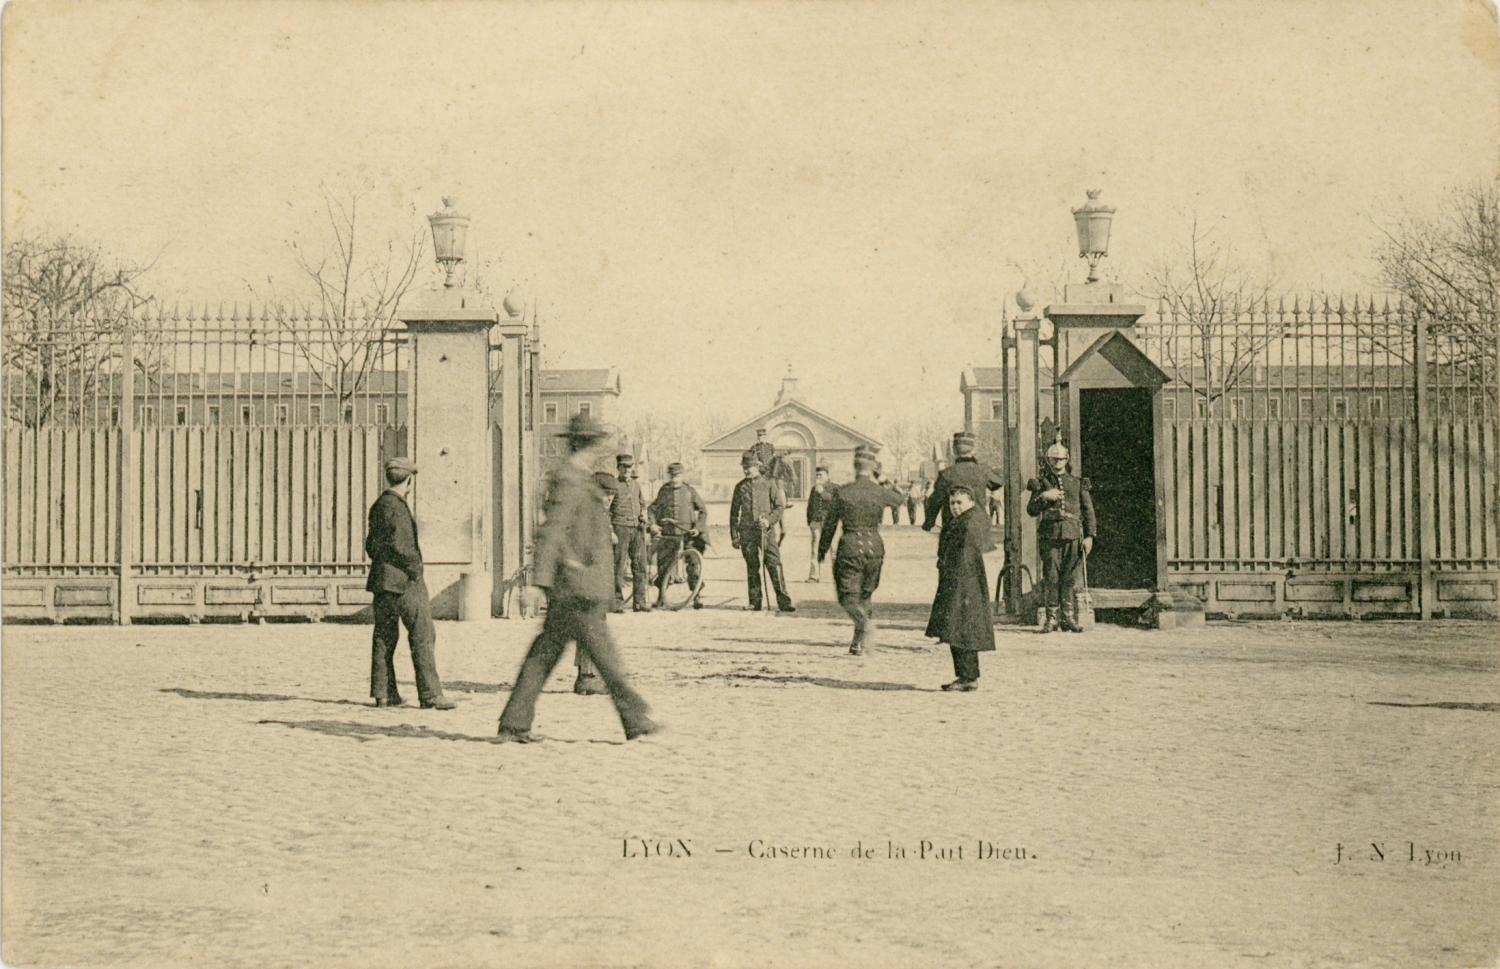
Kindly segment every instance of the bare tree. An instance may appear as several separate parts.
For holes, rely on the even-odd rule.
[[[884,449],[889,459],[889,467],[887,473],[897,480],[904,479],[911,458],[915,455],[920,457],[917,441],[916,427],[911,420],[903,417],[888,421],[882,432]]]
[[[140,279],[150,268],[110,259],[97,247],[64,238],[21,237],[5,243],[3,263],[4,365],[9,386],[6,396],[9,416],[35,428],[56,419],[77,419],[88,407],[100,407],[102,396],[114,394],[111,378],[124,366],[122,335],[150,328],[140,312],[152,299],[140,287]],[[160,342],[144,341],[132,364],[146,373],[160,367]]]
[[[380,337],[396,322],[399,304],[423,266],[427,235],[420,225],[413,225],[403,237],[368,240],[360,218],[364,191],[353,188],[335,190],[325,187],[322,192],[327,233],[320,246],[311,249],[294,240],[290,245],[305,288],[313,296],[313,308],[302,321],[280,313],[276,321],[325,386],[337,393],[342,404],[361,391],[385,347]]]
[[[1148,287],[1145,295],[1157,301],[1167,330],[1160,342],[1162,361],[1172,372],[1173,379],[1210,404],[1229,392],[1261,360],[1266,347],[1283,338],[1296,322],[1269,310],[1273,282],[1238,263],[1231,249],[1215,240],[1209,231],[1201,230],[1195,217],[1188,248],[1180,257],[1163,259],[1147,273]],[[1250,318],[1257,322],[1252,328],[1240,325]]]
[[[1494,355],[1496,310],[1500,302],[1500,180],[1463,186],[1452,190],[1443,208],[1433,217],[1407,217],[1380,228],[1385,238],[1375,257],[1382,283],[1399,294],[1411,310],[1439,322],[1445,338],[1438,343],[1441,363],[1463,366]]]

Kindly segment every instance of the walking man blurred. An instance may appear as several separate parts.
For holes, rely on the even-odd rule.
[[[665,602],[672,564],[684,543],[693,544],[701,553],[706,545],[704,537],[707,530],[707,508],[696,490],[683,480],[683,464],[673,461],[667,467],[668,481],[662,485],[649,510],[653,533],[659,535],[656,551],[658,605]],[[696,559],[688,558],[686,579],[690,588],[697,589],[701,580],[701,567]],[[693,598],[693,609],[702,609],[701,592]]]
[[[372,638],[371,693],[377,707],[400,707],[404,703],[397,690],[394,667],[394,656],[402,623],[406,627],[421,708],[452,710],[457,704],[444,696],[435,661],[435,632],[415,520],[407,502],[416,468],[413,460],[400,455],[386,460],[383,472],[388,486],[369,509],[365,550],[372,562],[366,587],[373,595],[374,630]]]
[[[813,486],[809,494],[806,505],[806,519],[810,534],[810,548],[808,581],[815,583],[820,581],[820,562],[818,550],[823,525],[826,519],[834,491],[829,479],[829,472],[827,466],[818,466],[815,470]]]
[[[762,564],[768,575],[777,600],[779,612],[795,612],[785,586],[779,549],[781,527],[786,501],[780,482],[763,476],[761,462],[748,451],[741,460],[746,475],[736,486],[732,496],[729,516],[732,546],[741,551],[746,564],[749,608],[753,610],[762,609]]]
[[[885,551],[879,528],[885,508],[898,508],[904,498],[898,488],[874,480],[879,463],[872,452],[857,448],[854,460],[856,480],[839,488],[831,500],[828,514],[824,521],[818,551],[820,561],[827,555],[836,533],[842,528],[833,569],[839,603],[854,621],[854,633],[850,648],[850,654],[860,655],[873,646],[875,629],[871,599],[879,585]]]
[[[1074,608],[1079,563],[1092,549],[1097,523],[1088,480],[1068,473],[1069,452],[1060,441],[1048,448],[1045,455],[1047,466],[1041,479],[1030,479],[1027,489],[1032,493],[1027,505],[1028,514],[1038,519],[1038,542],[1043,568],[1042,597],[1044,616],[1041,632],[1060,630],[1082,633]]]
[[[995,546],[989,524],[980,514],[969,486],[960,484],[952,487],[949,492],[950,516],[940,535],[938,563],[938,592],[925,634],[949,645],[957,679],[942,686],[943,691],[971,692],[976,689],[980,673],[978,652],[996,650],[984,554]]]
[[[536,539],[534,587],[525,592],[532,599],[538,587],[546,592],[547,608],[543,626],[526,655],[499,721],[500,741],[527,743],[542,739],[532,733],[536,701],[568,642],[575,641],[579,652],[590,657],[611,696],[628,740],[658,731],[645,701],[629,683],[620,656],[607,626],[607,609],[614,592],[610,521],[589,471],[591,450],[607,435],[588,415],[575,415],[562,436],[568,440],[569,459],[557,468],[547,501],[546,518]]]
[[[631,570],[633,611],[641,612],[651,610],[646,598],[647,580],[647,539],[648,513],[643,491],[638,478],[634,476],[634,457],[626,452],[616,456],[617,476],[610,508],[610,521],[615,538],[614,555],[615,591],[613,602],[613,612],[624,613],[624,585],[626,568]]]

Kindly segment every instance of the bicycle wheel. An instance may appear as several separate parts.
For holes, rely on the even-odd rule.
[[[688,606],[697,598],[703,586],[703,557],[695,548],[684,548],[674,559],[673,566],[680,564],[686,574],[695,574],[699,577],[697,583],[683,582],[679,584],[668,581],[664,587],[664,593],[658,605],[673,610],[679,610]]]

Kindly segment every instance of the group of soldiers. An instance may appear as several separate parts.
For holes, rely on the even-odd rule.
[[[624,569],[631,568],[633,607],[646,612],[647,534],[657,538],[657,601],[663,601],[673,562],[685,542],[705,547],[708,509],[675,461],[653,501],[647,502],[630,454],[617,454],[615,476],[591,471],[607,432],[588,415],[576,415],[563,433],[569,456],[553,475],[524,606],[532,609],[538,590],[548,599],[543,626],[527,652],[499,722],[500,741],[531,743],[536,701],[569,642],[577,643],[575,693],[610,695],[628,740],[661,730],[628,678],[605,619],[607,610],[624,611]],[[966,693],[978,688],[979,653],[996,649],[984,554],[996,547],[991,522],[991,492],[1003,486],[997,474],[976,461],[974,435],[962,431],[953,437],[954,462],[940,473],[925,501],[924,530],[941,526],[937,558],[938,583],[926,634],[950,646],[956,678],[942,689]],[[373,593],[375,625],[372,641],[371,696],[378,707],[400,707],[392,661],[401,623],[407,628],[421,706],[445,711],[455,706],[443,693],[434,655],[434,633],[416,526],[406,499],[417,467],[406,457],[395,457],[384,465],[388,487],[371,507],[366,550],[372,561],[367,588]],[[838,601],[855,624],[849,653],[862,656],[875,643],[874,601],[886,555],[879,527],[885,510],[909,501],[909,493],[881,477],[877,450],[862,446],[854,454],[854,481],[834,487],[825,467],[818,467],[806,510],[814,544],[811,581],[835,544],[833,573]],[[1087,480],[1071,475],[1066,449],[1055,443],[1040,478],[1029,481],[1028,513],[1037,518],[1043,565],[1044,631],[1081,630],[1071,603],[1079,563],[1092,546],[1097,526]],[[742,459],[744,476],[734,489],[729,518],[731,542],[745,560],[749,608],[766,608],[764,581],[768,581],[780,612],[796,611],[786,588],[779,549],[787,500],[775,452],[761,434]],[[694,558],[689,558],[689,584],[702,588]]]

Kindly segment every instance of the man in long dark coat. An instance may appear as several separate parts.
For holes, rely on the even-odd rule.
[[[818,552],[819,561],[826,557],[836,533],[842,528],[833,568],[838,601],[854,622],[854,633],[850,648],[850,654],[860,655],[874,645],[875,624],[873,619],[872,598],[880,583],[885,551],[879,528],[885,508],[897,508],[904,499],[899,489],[875,482],[878,460],[872,451],[858,449],[854,459],[856,478],[852,483],[841,486],[832,494],[822,528]]]
[[[729,514],[732,546],[741,551],[746,565],[749,609],[759,610],[763,607],[762,567],[768,576],[781,612],[796,612],[785,586],[779,547],[786,500],[780,482],[763,476],[763,468],[757,458],[748,451],[742,458],[745,475],[733,490]]]
[[[683,464],[673,461],[667,467],[668,481],[662,485],[648,510],[653,533],[659,536],[656,551],[658,605],[666,603],[667,587],[671,580],[671,567],[679,552],[685,546],[695,548],[701,553],[706,549],[707,507],[695,489],[683,480]],[[686,577],[690,589],[698,589],[701,581],[701,566],[697,559],[688,559]],[[703,608],[700,590],[691,602],[694,609]]]
[[[590,657],[613,701],[628,740],[660,730],[650,718],[647,704],[629,683],[616,646],[605,623],[615,590],[609,515],[589,471],[591,451],[606,434],[588,415],[576,415],[562,436],[568,439],[570,458],[556,470],[547,501],[546,518],[536,542],[534,587],[544,589],[548,598],[544,625],[529,649],[499,721],[499,740],[527,743],[541,739],[531,733],[537,698],[569,641],[576,641],[578,651]],[[528,587],[527,596],[531,599],[536,589]]]
[[[435,661],[435,633],[416,524],[407,502],[416,466],[408,457],[398,456],[385,461],[384,472],[388,486],[369,509],[365,551],[372,561],[366,587],[373,595],[374,629],[372,639],[371,694],[377,707],[402,707],[395,679],[394,656],[403,622],[406,627],[421,707],[444,710],[455,709],[455,702],[445,697]]]
[[[976,505],[972,491],[966,485],[954,485],[949,492],[950,514],[939,538],[939,589],[925,634],[950,645],[957,679],[941,687],[946,691],[970,692],[976,689],[980,673],[978,652],[996,650],[987,573],[983,557],[994,545],[989,523]]]

